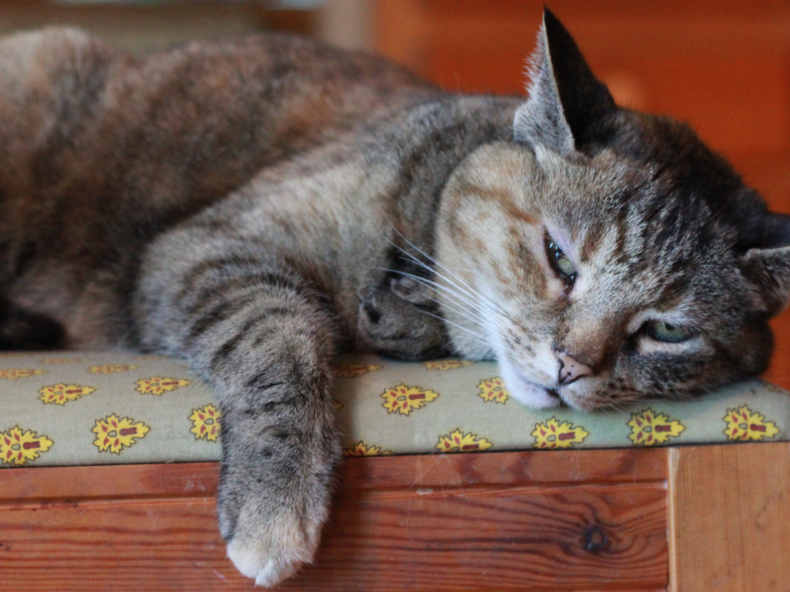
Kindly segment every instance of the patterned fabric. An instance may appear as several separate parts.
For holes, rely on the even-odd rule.
[[[786,391],[757,379],[687,402],[649,401],[610,411],[589,414],[563,409],[537,411],[526,408],[510,397],[494,363],[445,360],[422,363],[402,363],[369,356],[339,358],[336,368],[335,395],[347,456],[549,448],[623,447],[737,441],[787,441],[790,422],[790,398]],[[204,461],[218,460],[220,415],[209,389],[181,363],[168,357],[96,353],[86,354],[69,352],[61,354],[9,354],[0,356],[0,466],[55,465]]]

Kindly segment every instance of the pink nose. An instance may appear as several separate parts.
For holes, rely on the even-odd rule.
[[[558,381],[560,385],[568,385],[585,376],[592,376],[594,373],[591,368],[577,361],[566,354],[558,354],[559,366]]]

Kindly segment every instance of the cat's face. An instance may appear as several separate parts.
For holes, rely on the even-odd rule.
[[[530,406],[554,406],[562,401],[576,408],[595,408],[637,398],[694,392],[761,372],[767,363],[771,342],[759,296],[740,269],[735,233],[700,199],[672,187],[666,173],[605,149],[583,162],[571,162],[552,151],[538,147],[533,150],[512,144],[486,146],[466,161],[446,190],[438,239],[440,297],[454,347],[469,357],[497,357],[510,392]]]
[[[437,232],[439,298],[454,348],[468,357],[497,357],[510,392],[527,405],[545,407],[566,403],[576,408],[591,409],[646,397],[687,395],[762,372],[768,364],[772,340],[766,321],[786,304],[790,270],[790,225],[785,217],[767,213],[760,198],[746,188],[725,162],[710,152],[684,124],[617,109],[605,88],[593,78],[570,37],[549,12],[545,25],[529,100],[516,116],[515,142],[483,146],[460,166],[444,191]]]

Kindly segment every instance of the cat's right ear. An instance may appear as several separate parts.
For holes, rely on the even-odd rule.
[[[790,302],[790,215],[768,212],[762,222],[761,235],[764,248],[751,248],[741,258],[740,265],[744,273],[757,288],[764,312],[770,317],[776,316],[784,310]]]
[[[544,9],[543,25],[539,34],[537,49],[530,59],[531,84],[528,89],[529,95],[528,101],[517,110],[514,122],[514,141],[531,145],[541,144],[563,155],[583,150],[585,146],[597,140],[602,140],[608,127],[609,116],[616,108],[614,101],[606,86],[595,78],[571,35],[549,9]]]

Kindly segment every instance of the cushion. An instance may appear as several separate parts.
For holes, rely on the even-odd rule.
[[[641,402],[602,412],[586,413],[566,409],[530,410],[514,400],[499,377],[496,363],[446,359],[421,363],[404,363],[371,356],[352,356],[337,359],[334,392],[346,456],[535,449],[624,447],[731,442],[788,440],[790,421],[790,398],[784,390],[758,379],[741,383],[690,401],[676,402],[661,400]],[[161,356],[108,353],[65,352],[38,354],[4,354],[0,358],[0,466],[7,468],[34,465],[77,465],[209,461],[220,459],[219,426],[222,420],[209,388],[180,361]]]

